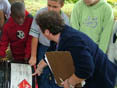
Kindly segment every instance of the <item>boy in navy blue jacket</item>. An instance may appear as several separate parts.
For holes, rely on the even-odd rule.
[[[49,50],[52,51],[56,51],[54,50],[61,51],[70,51],[73,58],[73,60],[75,68],[75,72],[72,76],[68,78],[62,83],[64,88],[70,88],[71,85],[75,87],[77,85],[75,84],[81,83],[84,79],[86,82],[86,83],[83,88],[114,88],[115,80],[117,73],[117,66],[110,62],[106,54],[103,53],[99,48],[89,37],[82,33],[64,24],[63,20],[61,19],[60,15],[54,12],[45,12],[39,15],[38,15],[36,20],[38,25],[39,25],[45,37],[46,37],[50,40],[52,40],[51,45]],[[44,67],[47,66],[47,65],[43,59],[38,65],[38,67],[36,71],[33,75],[38,74],[39,76],[42,72]],[[49,26],[48,24],[49,22]]]

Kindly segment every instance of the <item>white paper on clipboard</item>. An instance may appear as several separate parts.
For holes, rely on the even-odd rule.
[[[45,60],[47,63],[47,64],[49,67],[51,71],[52,72],[53,72],[48,60],[46,54],[45,55]],[[55,83],[58,83],[56,81],[55,79]]]
[[[52,72],[53,72],[48,60],[46,54],[45,55],[45,60],[47,63],[47,64]]]

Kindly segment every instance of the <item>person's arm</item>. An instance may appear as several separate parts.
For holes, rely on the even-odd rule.
[[[47,65],[45,58],[44,58],[38,63],[37,68],[35,72],[34,74],[33,72],[33,76],[37,74],[40,76],[40,75],[43,71],[43,70]],[[56,43],[52,41],[51,42],[50,41],[51,45],[48,49],[48,52],[53,51],[57,50],[56,49]]]
[[[37,67],[36,71],[32,74],[33,76],[37,74],[38,74],[39,77],[43,71],[43,70],[47,65],[47,63],[42,59],[37,66]]]
[[[0,5],[0,9],[2,9],[4,13],[5,19],[8,20],[8,17],[9,19],[11,12],[11,8],[10,10],[11,6],[8,0],[3,0],[0,2],[1,4]]]
[[[5,20],[3,10],[0,10],[0,30],[2,30]]]
[[[113,29],[114,19],[112,8],[108,7],[110,8],[106,8],[105,11],[104,15],[102,16],[104,17],[103,22],[103,27],[102,28],[103,30],[100,37],[99,43],[99,47],[106,53],[107,53],[107,50],[109,45],[109,41],[110,41]]]
[[[74,73],[70,78],[67,79],[63,82],[60,84],[64,85],[64,88],[69,88],[73,87],[74,88],[76,86],[78,86],[76,85],[82,83],[85,79],[78,78]],[[80,84],[79,86],[81,86]]]
[[[29,34],[30,35],[32,36],[31,49],[31,58],[29,60],[29,64],[31,65],[35,65],[36,64],[37,56],[37,48],[38,44],[39,30],[39,26],[37,25],[35,20],[37,15],[33,18],[33,20]]]
[[[73,39],[73,37],[70,41],[69,39],[69,42],[74,42],[70,44],[66,44],[65,47],[66,45],[66,49],[64,50],[69,51],[70,51],[70,52],[72,56],[75,69],[75,70],[74,74],[70,77],[65,80],[69,79],[69,83],[74,86],[76,86],[76,84],[78,84],[82,82],[82,81],[91,77],[94,73],[95,65],[93,56],[91,55],[91,51],[89,47],[82,41],[82,42],[77,41],[77,39]],[[66,86],[66,85],[65,83],[64,86]],[[66,88],[68,87],[64,87]]]
[[[31,55],[31,44],[32,36],[28,35],[28,38],[26,42],[25,55],[25,61],[27,62]]]
[[[37,52],[38,40],[38,38],[34,37],[32,38],[31,47],[31,57],[29,61],[30,66],[31,65],[35,65],[36,64]]]
[[[3,32],[0,42],[0,55],[1,57],[5,57],[6,55],[6,50],[8,46],[9,42],[7,31],[7,26],[4,26],[3,31]]]

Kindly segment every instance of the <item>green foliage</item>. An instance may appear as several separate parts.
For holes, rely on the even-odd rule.
[[[79,0],[65,0],[65,2],[71,3],[75,3]]]
[[[112,5],[110,6],[114,6],[114,3],[110,1],[107,2],[110,4]]]
[[[117,5],[117,1],[115,0],[107,0],[107,2],[113,6],[116,6]]]
[[[116,3],[117,3],[117,0],[107,0],[107,2]]]
[[[117,6],[115,6],[114,9],[114,14],[116,21],[117,19]]]

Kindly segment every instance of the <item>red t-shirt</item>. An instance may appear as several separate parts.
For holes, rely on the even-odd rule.
[[[8,22],[4,25],[3,32],[0,43],[0,56],[5,57],[6,53],[7,52],[5,52],[8,46],[8,44],[10,44],[10,48],[11,48],[12,55],[15,61],[24,61],[24,58],[29,58],[31,54],[31,40],[32,38],[29,34],[30,27],[32,23],[32,19],[33,19],[31,15],[29,15],[26,11],[26,17],[24,22],[23,25],[19,25],[15,23],[12,17],[9,18]]]

